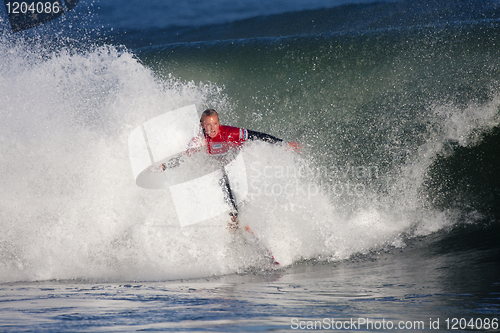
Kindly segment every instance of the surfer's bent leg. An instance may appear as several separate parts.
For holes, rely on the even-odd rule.
[[[224,198],[227,203],[229,203],[232,208],[232,209],[229,214],[231,217],[231,221],[228,225],[228,229],[232,230],[236,230],[238,227],[238,222],[237,218],[238,216],[238,212],[235,199],[230,186],[229,181],[227,174],[223,171],[223,177],[221,178],[219,183],[222,189],[224,194]]]

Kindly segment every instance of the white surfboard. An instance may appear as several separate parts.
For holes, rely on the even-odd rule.
[[[137,185],[144,188],[153,189],[169,188],[181,226],[202,222],[227,212],[232,208],[229,203],[224,200],[224,194],[219,182],[222,177],[223,171],[218,163],[211,163],[211,157],[205,153],[190,157],[183,154],[192,138],[200,133],[199,118],[195,105],[190,105],[164,114],[149,120],[131,132],[128,139],[130,157],[133,174]],[[244,160],[241,151],[231,162],[224,167],[233,191],[237,204],[242,202],[248,193],[248,185]],[[161,164],[173,160],[178,160],[175,167],[170,168],[161,173],[158,168]]]

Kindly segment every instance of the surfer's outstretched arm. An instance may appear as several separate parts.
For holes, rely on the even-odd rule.
[[[254,131],[250,130],[248,130],[248,140],[258,140],[266,142],[273,144],[284,142],[285,141],[281,139],[268,134]],[[302,148],[301,144],[297,142],[287,142],[288,146],[288,148],[293,150],[299,153]]]
[[[268,134],[260,132],[250,130],[246,130],[248,131],[248,140],[258,140],[274,144],[279,142],[283,142],[283,140]]]

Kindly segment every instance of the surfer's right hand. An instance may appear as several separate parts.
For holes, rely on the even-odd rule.
[[[155,166],[150,166],[148,170],[149,172],[156,173],[163,172],[165,170],[165,166],[162,164],[163,165]]]

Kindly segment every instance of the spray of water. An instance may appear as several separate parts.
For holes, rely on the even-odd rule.
[[[413,155],[385,175],[374,165],[322,165],[314,162],[314,151],[298,155],[278,146],[255,143],[244,149],[250,194],[240,213],[240,223],[251,227],[260,240],[260,245],[242,237],[235,237],[224,228],[230,217],[224,215],[206,223],[180,228],[175,217],[176,212],[167,190],[146,190],[135,186],[128,155],[127,138],[131,131],[145,121],[170,110],[193,104],[201,110],[210,105],[233,119],[232,103],[219,86],[178,81],[173,76],[160,81],[129,52],[106,46],[83,52],[71,52],[65,49],[50,53],[34,50],[21,43],[15,46],[0,42],[0,90],[2,94],[0,132],[1,179],[0,222],[0,282],[57,279],[138,280],[160,280],[227,274],[255,268],[269,269],[262,246],[268,247],[284,267],[304,259],[337,260],[385,246],[403,246],[406,235],[425,235],[453,223],[446,214],[425,208],[419,189],[426,170],[447,140],[456,140],[465,145],[478,139],[477,133],[498,124],[498,98],[485,105],[472,105],[461,109],[451,106],[434,106],[434,127],[428,131],[429,138],[413,150]],[[371,182],[386,183],[382,193]]]

